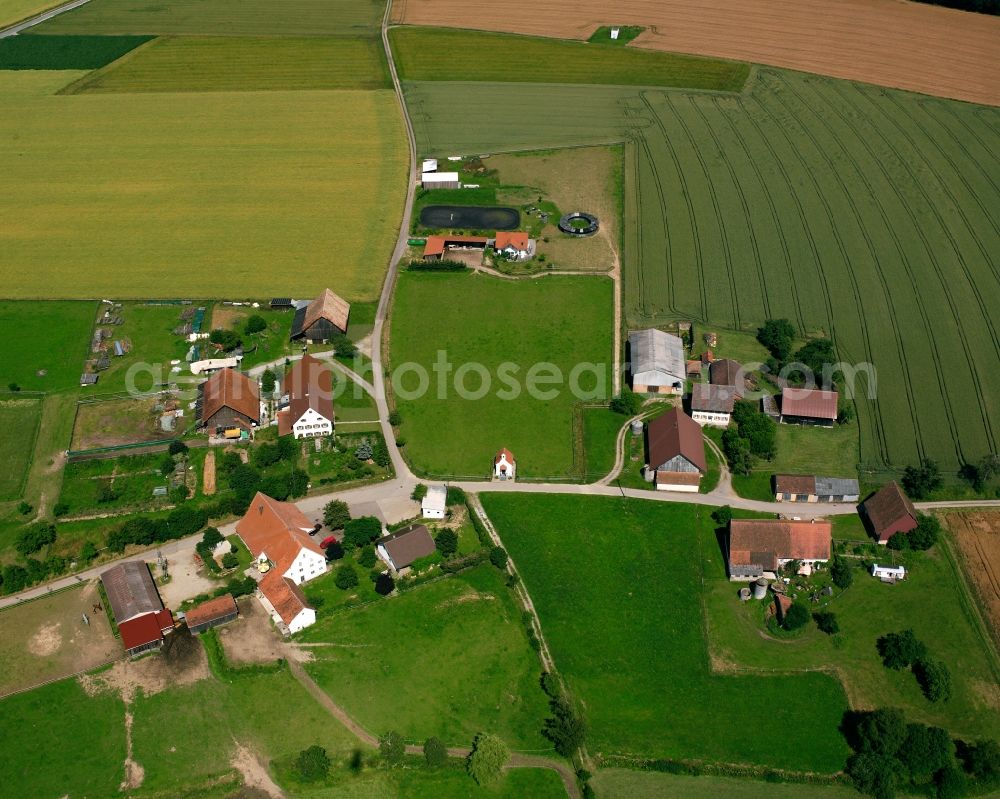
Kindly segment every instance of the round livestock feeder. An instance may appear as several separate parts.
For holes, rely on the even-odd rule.
[[[582,237],[592,235],[598,231],[599,227],[599,223],[597,217],[589,213],[577,211],[565,214],[560,219],[558,226],[561,231],[570,235]]]
[[[768,581],[762,577],[756,580],[753,584],[753,595],[755,599],[762,599],[767,595]]]
[[[749,600],[751,596],[751,592],[750,588],[746,587],[742,587],[739,591],[739,595],[740,601],[744,602]]]
[[[631,431],[633,436],[638,437],[642,435],[643,429],[643,422],[640,420],[634,420],[631,424]]]

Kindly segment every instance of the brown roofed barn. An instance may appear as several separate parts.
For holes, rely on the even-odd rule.
[[[894,534],[908,532],[916,528],[918,523],[917,512],[912,503],[896,482],[889,482],[862,504],[862,517],[866,518],[879,543],[885,545]]]
[[[782,391],[781,400],[781,414],[780,421],[783,423],[831,426],[836,421],[838,414],[838,393],[834,391],[790,387],[786,386]]]
[[[709,369],[709,379],[711,384],[715,385],[735,387],[737,396],[742,397],[744,392],[744,382],[742,376],[742,364],[732,359],[721,359],[711,362]]]
[[[735,519],[730,522],[727,557],[730,580],[751,581],[763,576],[764,572],[773,572],[789,561],[796,560],[808,564],[830,560],[832,526],[829,522],[819,521],[777,520],[755,519],[751,520]]]
[[[649,422],[647,426],[648,466],[646,479],[654,482],[657,489],[690,492],[697,492],[702,474],[707,470],[701,426],[679,408],[673,408],[665,414]]]
[[[311,341],[329,341],[337,334],[346,334],[348,327],[350,304],[329,289],[325,289],[319,296],[307,305],[297,309],[292,323],[290,339],[306,338]]]
[[[257,382],[230,368],[224,368],[213,374],[199,386],[198,413],[199,423],[204,427],[242,427],[248,429],[260,423],[260,400]]]
[[[101,574],[101,580],[126,652],[131,655],[162,646],[163,634],[173,629],[173,619],[169,609],[164,608],[146,563],[139,561],[127,561],[114,565]]]
[[[185,613],[185,620],[189,631],[193,634],[200,633],[210,628],[224,624],[235,619],[238,615],[238,609],[235,600],[231,594],[224,595],[205,601]]]

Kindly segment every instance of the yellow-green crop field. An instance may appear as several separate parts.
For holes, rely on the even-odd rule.
[[[0,73],[0,220],[0,294],[10,298],[288,296],[308,296],[327,285],[353,301],[376,298],[401,217],[407,171],[405,133],[392,91],[290,91],[211,93],[54,94],[85,73],[23,71]]]
[[[93,0],[85,5],[50,20],[35,30],[39,33],[110,34],[133,33],[250,36],[258,35],[281,36],[343,36],[376,35],[384,7],[382,0],[244,0],[175,0],[146,3],[129,0]]]
[[[329,89],[379,89],[391,87],[384,55],[380,42],[376,38],[318,37],[271,38],[209,37],[160,37],[69,87],[66,93],[101,92],[170,92]]]
[[[0,26],[5,26],[33,16],[59,4],[58,0],[0,0]]]

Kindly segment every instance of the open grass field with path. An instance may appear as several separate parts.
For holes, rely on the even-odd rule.
[[[4,792],[12,796],[116,796],[124,774],[123,765],[126,753],[123,702],[111,692],[89,697],[75,680],[70,679],[0,700],[0,745],[7,763],[17,763],[19,767],[4,769]],[[53,752],[59,752],[59,757],[53,758]]]
[[[399,223],[406,173],[404,134],[395,99],[390,91],[264,92],[51,96],[80,73],[0,72],[0,100],[9,111],[0,117],[0,157],[7,166],[0,178],[0,201],[3,292],[12,297],[215,297],[235,286],[252,286],[255,294],[308,297],[329,286],[349,300],[373,299],[378,293]],[[108,235],[109,219],[115,220],[115,235]]]
[[[625,149],[624,307],[631,328],[686,318],[708,326],[753,330],[767,317],[789,317],[800,331],[831,335],[843,362],[875,365],[875,377],[858,376],[856,400],[862,469],[875,483],[925,455],[951,473],[1000,446],[1000,432],[989,409],[1000,404],[1000,308],[987,299],[1000,291],[1000,175],[998,110],[762,67],[742,95],[605,87],[561,87],[536,84],[408,83],[421,153],[480,152],[508,148],[581,144],[633,133]],[[504,96],[516,97],[522,113],[497,119],[488,109]],[[467,111],[464,125],[444,124],[445,109],[458,103]]]
[[[342,36],[377,35],[384,7],[380,0],[285,0],[278,6],[271,0],[214,0],[210,3],[199,0],[172,0],[168,3],[137,4],[131,0],[93,0],[84,6],[61,15],[39,26],[36,30],[41,33],[109,34],[134,33],[164,35],[174,34],[244,36]]]
[[[0,345],[0,389],[6,390],[10,383],[15,383],[24,391],[61,391],[78,387],[80,375],[89,350],[91,330],[98,306],[93,302],[53,302],[45,301],[26,303],[0,301],[0,327],[4,332]],[[0,267],[8,289],[19,276]],[[0,231],[0,241],[5,235]]]
[[[607,278],[555,276],[525,281],[504,281],[483,275],[403,272],[399,278],[392,313],[390,373],[409,363],[421,365],[429,378],[428,391],[410,400],[401,393],[419,390],[418,375],[401,371],[393,380],[397,404],[403,416],[404,455],[418,473],[433,476],[486,476],[491,471],[492,457],[505,446],[517,457],[519,478],[567,477],[575,471],[572,405],[577,401],[568,387],[571,371],[581,362],[603,367],[605,396],[610,391],[612,362],[612,284]],[[556,392],[551,398],[534,398],[527,391],[528,371],[541,363],[553,363],[561,372],[563,383],[538,385],[541,392]],[[491,376],[485,393],[480,372],[468,370],[463,381],[475,398],[463,399],[455,389],[455,376],[464,364],[481,364]],[[444,379],[445,391],[438,395],[438,374],[431,370],[441,350],[454,368]],[[498,369],[505,362],[518,366],[507,375],[521,387],[514,400]],[[589,369],[580,376],[580,387],[593,392],[597,383]]]
[[[323,37],[248,38],[187,36],[159,38],[141,50],[105,69],[91,75],[69,88],[69,92],[116,92],[277,91],[311,89],[381,89],[389,87],[388,72],[380,42],[371,38]]]
[[[890,706],[904,708],[908,719],[946,728],[957,737],[968,738],[996,737],[1000,732],[1000,662],[961,582],[951,555],[940,544],[928,553],[897,554],[893,561],[907,566],[907,580],[895,585],[885,585],[860,568],[855,570],[853,586],[830,602],[829,609],[836,614],[841,632],[829,637],[810,624],[800,636],[778,640],[763,632],[759,602],[736,602],[736,586],[726,580],[722,555],[715,546],[705,549],[710,564],[706,570],[705,605],[713,657],[737,672],[765,674],[778,670],[836,669],[854,707]],[[946,662],[952,676],[952,697],[947,703],[931,703],[924,697],[912,672],[885,669],[877,652],[876,641],[883,634],[912,628],[919,639],[925,642],[932,657]],[[856,541],[868,538],[862,528],[850,536]]]
[[[461,0],[409,0],[393,5],[394,19],[411,25],[456,27],[587,40],[599,27],[614,24],[646,26],[630,47],[677,53],[690,53],[749,61],[981,103],[1000,104],[1000,62],[996,57],[996,42],[1000,32],[1000,18],[917,3],[874,0],[833,4],[818,0],[753,0],[746,2],[727,0],[709,5],[693,0],[628,0],[615,5],[612,21],[602,0],[584,0],[573,5],[571,14],[558,0],[505,0],[474,10]]]
[[[697,58],[669,53],[647,53],[619,47],[477,32],[405,27],[392,29],[390,37],[401,81],[429,81],[476,80],[487,81],[672,86],[723,91],[741,91],[749,73],[749,65],[741,62]]]
[[[819,672],[777,676],[734,676],[713,674],[704,628],[700,596],[703,580],[711,578],[701,549],[706,538],[716,547],[713,526],[706,510],[694,506],[594,497],[486,493],[481,499],[520,573],[535,606],[555,663],[582,707],[589,724],[588,748],[592,754],[628,753],[641,756],[698,759],[769,765],[776,768],[833,773],[842,768],[848,750],[837,728],[848,703],[835,678]],[[809,736],[762,735],[753,729],[754,719],[775,729],[809,727]]]
[[[0,502],[17,499],[21,494],[31,460],[40,421],[42,406],[41,398],[28,396],[21,398],[15,394],[0,396],[0,430],[4,431],[0,439]]]
[[[500,572],[489,564],[388,599],[375,598],[374,604],[321,618],[301,636],[315,658],[304,667],[335,701],[375,736],[395,728],[409,741],[421,742],[434,734],[451,746],[468,746],[476,732],[485,729],[502,737],[512,749],[539,750],[550,748],[539,732],[547,711],[546,698],[538,684],[541,668],[536,654],[529,648],[519,612]],[[405,645],[399,637],[406,630]],[[369,582],[362,569],[361,581]]]

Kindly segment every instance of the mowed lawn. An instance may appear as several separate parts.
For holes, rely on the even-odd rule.
[[[374,38],[320,37],[275,38],[217,37],[164,37],[116,64],[85,78],[69,89],[72,93],[91,92],[147,92],[242,91],[316,89],[382,89],[390,86],[382,44]]]
[[[17,499],[20,495],[32,457],[41,414],[42,402],[40,398],[18,398],[16,394],[12,395],[0,395],[0,428],[3,432],[0,436],[0,502]]]
[[[376,298],[399,223],[406,179],[405,138],[395,98],[390,91],[357,91],[154,94],[50,96],[80,73],[0,72],[0,100],[8,112],[0,116],[0,159],[7,165],[0,175],[0,249],[4,254],[0,269],[4,292],[12,297],[217,297],[221,295],[311,296],[328,286],[351,301]]]
[[[0,375],[0,389],[7,389],[10,383],[15,383],[24,391],[60,391],[79,385],[79,378],[89,351],[91,331],[98,310],[95,302],[20,302],[0,301]],[[10,268],[7,258],[9,249],[0,260],[0,273],[3,277],[5,290],[12,293],[16,282],[31,278]],[[6,214],[4,226],[0,226],[0,242],[4,241],[12,219]],[[9,195],[0,199],[0,204],[16,205],[15,197]]]
[[[536,654],[530,649],[517,607],[498,570],[488,564],[467,572],[423,586],[391,599],[378,599],[367,607],[329,614],[302,636],[314,658],[305,668],[331,697],[366,728],[377,735],[394,728],[410,741],[422,741],[434,735],[454,746],[469,745],[474,735],[481,729],[498,734],[514,749],[537,750],[550,748],[539,732],[547,712],[546,699],[538,684],[541,667]]]
[[[743,669],[769,671],[777,664],[788,669],[838,668],[853,704],[862,707],[887,706],[904,708],[909,719],[948,729],[953,735],[967,739],[1000,737],[1000,665],[973,610],[950,554],[941,543],[927,554],[907,553],[904,558],[908,579],[896,585],[885,585],[860,568],[854,571],[854,584],[829,604],[839,623],[841,633],[830,638],[811,624],[803,634],[791,640],[776,641],[762,636],[756,603],[736,603],[734,586],[725,579],[723,560],[717,548],[710,549],[705,601],[712,651],[724,662]],[[924,697],[912,672],[885,669],[877,652],[876,641],[881,635],[910,628],[925,642],[932,658],[946,662],[952,677],[952,698],[947,702],[933,704]],[[854,526],[840,533],[858,541],[865,533]]]
[[[56,17],[35,29],[40,33],[123,34],[127,33],[249,36],[258,35],[281,36],[343,36],[376,35],[384,7],[380,0],[282,0],[279,7],[271,0],[172,0],[166,3],[137,4],[134,0],[93,0],[84,6]]]
[[[613,298],[611,281],[603,277],[550,277],[526,281],[499,280],[485,275],[404,272],[398,281],[392,314],[390,355],[396,401],[403,417],[404,455],[419,474],[485,477],[490,471],[493,457],[502,446],[510,449],[518,460],[518,476],[537,478],[567,476],[583,466],[574,463],[573,404],[579,400],[570,389],[571,371],[580,364],[594,364],[603,377],[603,389],[596,401],[606,398],[611,386]],[[530,372],[536,365],[548,363],[561,370],[562,384],[538,383],[534,398],[528,391],[529,375],[554,375],[549,369]],[[589,367],[579,375],[579,386],[589,392],[600,386]],[[453,371],[431,371],[442,350]],[[467,399],[456,392],[456,376],[465,383]],[[427,375],[427,390],[419,396],[421,370]],[[519,396],[508,400],[514,393],[507,384],[512,380],[520,387]],[[481,368],[489,375],[489,386],[483,378]],[[497,368],[506,363],[506,376]]]
[[[837,728],[848,705],[843,690],[834,678],[818,672],[784,676],[727,676],[711,672],[701,606],[703,546],[716,546],[708,510],[689,505],[595,497],[518,494],[484,494],[483,503],[518,568],[535,605],[555,662],[582,706],[590,727],[588,748],[593,753],[700,759],[830,773],[840,770],[849,751]]]
[[[749,72],[749,65],[742,62],[716,60],[668,53],[652,53],[612,46],[492,33],[425,28],[399,27],[391,30],[390,38],[401,79],[412,81],[490,81],[664,86],[727,91],[741,91]]]
[[[126,752],[123,703],[117,695],[105,693],[90,697],[73,678],[0,700],[0,746],[5,762],[3,794],[12,797],[107,797],[116,795],[123,777]]]

